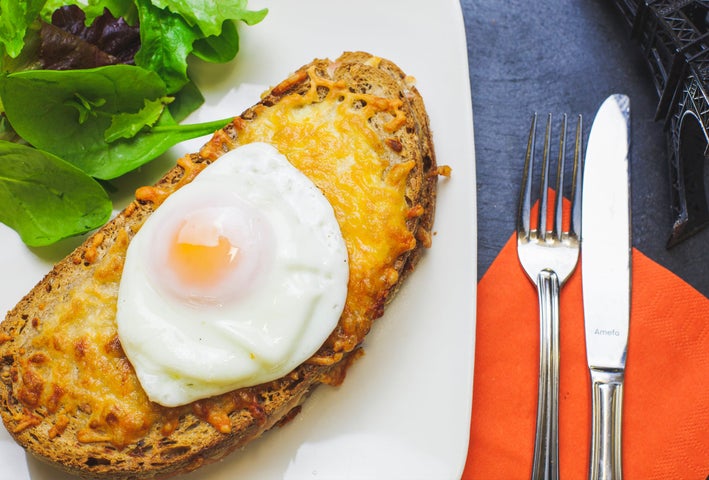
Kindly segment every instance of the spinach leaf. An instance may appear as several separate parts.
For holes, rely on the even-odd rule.
[[[4,114],[0,113],[0,140],[8,141],[16,143],[25,143],[14,130],[8,121]]]
[[[175,94],[174,100],[168,107],[173,118],[178,123],[182,121],[204,103],[204,97],[198,87],[191,81]]]
[[[30,147],[0,140],[0,205],[5,205],[0,210],[0,222],[4,223],[18,232],[22,240],[29,246],[43,246],[71,236],[87,232],[105,223],[109,218],[112,210],[111,203],[104,189],[94,180],[75,167],[52,155]]]
[[[95,69],[76,71],[48,71],[42,70],[18,72],[0,77],[0,93],[8,120],[16,132],[33,146],[56,155],[78,167],[90,176],[105,180],[115,178],[146,163],[181,141],[212,133],[227,124],[231,119],[225,119],[193,125],[178,125],[169,110],[162,107],[172,99],[165,96],[165,86],[155,73],[133,66],[113,65]],[[151,128],[142,129],[152,123],[156,124]],[[162,108],[162,113],[155,115]]]
[[[134,66],[114,65],[94,69],[61,71],[39,70],[18,72],[0,77],[0,94],[8,120],[17,133],[35,147],[52,153],[78,166],[93,176],[92,168],[72,156],[78,152],[94,150],[97,144],[105,144],[105,132],[110,126],[114,116],[125,113],[137,113],[143,108],[146,99],[153,100],[165,97],[165,85],[155,73]]]
[[[169,111],[166,107],[156,125],[151,128],[144,130],[130,139],[120,139],[110,143],[103,141],[91,145],[85,150],[76,149],[68,151],[64,158],[81,168],[92,176],[99,179],[108,180],[116,178],[143,165],[164,153],[171,147],[180,142],[201,136],[211,134],[231,121],[231,118],[196,124],[176,124]]]
[[[94,69],[61,71],[43,70],[22,71],[0,77],[0,93],[7,117],[17,133],[34,146],[63,157],[67,149],[72,150],[86,148],[104,138],[104,132],[110,126],[112,117],[116,114],[138,112],[144,105],[145,99],[153,100],[165,96],[165,85],[155,73],[134,66],[114,65]],[[91,116],[91,121],[87,121],[87,116]]]

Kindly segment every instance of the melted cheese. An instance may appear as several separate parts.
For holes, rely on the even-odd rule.
[[[89,420],[76,434],[80,442],[109,441],[118,446],[122,446],[145,434],[156,419],[156,412],[139,386],[130,364],[125,357],[118,341],[114,317],[118,288],[128,237],[125,232],[121,232],[117,241],[108,253],[101,258],[92,276],[84,277],[82,283],[73,286],[65,302],[58,303],[56,310],[45,316],[41,322],[34,325],[41,332],[33,338],[30,348],[37,353],[21,360],[22,378],[23,382],[18,396],[27,407],[43,406],[49,414],[63,410],[51,436],[61,434],[66,425],[68,415],[76,415],[78,410],[88,414]],[[100,244],[93,242],[86,251],[91,257],[97,255],[96,249]]]
[[[304,95],[290,94],[271,107],[258,105],[254,120],[235,119],[240,144],[258,141],[270,142],[321,189],[332,205],[345,240],[349,256],[350,274],[346,305],[338,327],[319,354],[310,360],[314,363],[334,363],[356,347],[370,328],[372,320],[381,315],[387,292],[399,280],[394,265],[401,255],[415,247],[416,240],[405,224],[407,219],[422,213],[420,207],[407,205],[405,197],[407,177],[414,165],[411,161],[391,167],[383,157],[386,148],[398,153],[402,145],[393,139],[384,143],[368,123],[374,114],[384,118],[384,128],[391,131],[400,127],[405,119],[400,109],[402,102],[349,91],[345,84],[322,79],[312,69],[307,72],[311,81],[310,91]],[[52,438],[64,433],[69,417],[81,411],[89,420],[76,434],[79,442],[107,442],[122,447],[138,440],[156,424],[166,436],[174,431],[181,415],[188,411],[209,422],[220,432],[227,433],[232,429],[227,415],[238,409],[247,409],[256,420],[263,417],[258,401],[248,389],[197,402],[179,409],[165,409],[149,402],[117,340],[115,315],[118,287],[129,236],[123,231],[109,252],[100,252],[102,236],[85,250],[83,257],[73,259],[91,268],[93,273],[68,291],[56,311],[46,313],[31,323],[39,332],[27,347],[38,353],[22,360],[14,374],[21,379],[18,396],[25,408],[15,431],[41,424],[44,412],[57,414],[49,433]],[[204,158],[215,160],[232,141],[221,130],[200,153]],[[144,187],[136,193],[138,201],[159,204],[168,193],[156,187]],[[188,183],[203,168],[186,157],[179,162],[185,172],[179,184]],[[348,361],[323,382],[336,384],[343,380]],[[298,82],[305,73],[299,72],[289,81]],[[323,86],[328,91],[322,102],[319,96]],[[134,203],[125,214],[132,215],[136,208]],[[275,89],[288,87],[288,80]]]
[[[235,122],[238,142],[242,144],[260,141],[271,143],[320,188],[333,207],[347,246],[350,262],[350,276],[347,301],[338,329],[329,341],[334,353],[351,351],[369,330],[372,319],[381,315],[382,303],[388,291],[399,279],[393,267],[399,256],[415,247],[416,240],[405,223],[411,212],[405,200],[407,176],[415,164],[411,160],[391,167],[383,154],[388,147],[367,122],[376,114],[382,114],[387,120],[383,128],[390,131],[399,128],[405,120],[400,99],[390,100],[372,95],[351,92],[343,82],[332,82],[319,78],[312,67],[308,72],[311,79],[311,89],[304,95],[293,94],[268,107],[260,105],[255,120]],[[318,101],[321,86],[328,89],[324,101]],[[216,150],[214,145],[209,145],[201,153],[207,155]],[[316,358],[316,362],[328,361]]]

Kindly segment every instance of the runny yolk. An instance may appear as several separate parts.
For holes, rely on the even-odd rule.
[[[239,248],[235,245],[215,227],[197,230],[188,222],[184,222],[177,231],[172,240],[168,255],[168,264],[174,273],[183,284],[198,287],[207,287],[219,283],[236,265],[238,258]]]

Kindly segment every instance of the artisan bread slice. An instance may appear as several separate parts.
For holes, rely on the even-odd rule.
[[[362,52],[349,52],[334,60],[314,60],[262,95],[262,99],[217,133],[199,152],[185,157],[154,186],[137,189],[135,201],[52,269],[44,279],[10,312],[0,326],[0,414],[10,434],[29,452],[63,470],[87,478],[133,479],[160,478],[192,470],[220,458],[296,415],[309,393],[320,384],[339,385],[348,367],[359,354],[363,339],[430,243],[438,173],[426,110],[414,83],[394,63]],[[313,357],[281,379],[171,409],[149,401],[120,345],[115,320],[118,287],[128,244],[149,215],[170,194],[193,179],[207,165],[237,146],[256,141],[270,142],[319,187],[332,204],[349,252],[350,277],[345,308],[337,327]]]

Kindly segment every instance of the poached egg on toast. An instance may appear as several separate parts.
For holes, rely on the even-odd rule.
[[[438,175],[445,172],[437,167],[424,103],[410,78],[392,62],[363,52],[349,52],[334,60],[316,59],[262,95],[262,100],[217,133],[198,153],[186,156],[155,185],[138,189],[135,201],[62,261],[9,313],[0,327],[0,413],[10,434],[28,451],[66,471],[90,478],[131,479],[161,477],[192,470],[219,458],[293,417],[311,390],[321,384],[339,385],[348,367],[360,353],[363,339],[430,243]],[[150,400],[123,345],[115,319],[128,248],[150,216],[172,195],[229,152],[254,142],[270,144],[319,189],[330,205],[342,236],[348,260],[347,290],[338,320],[316,351],[286,374],[270,380],[174,406],[166,406]],[[162,349],[161,338],[148,338],[148,348]]]

